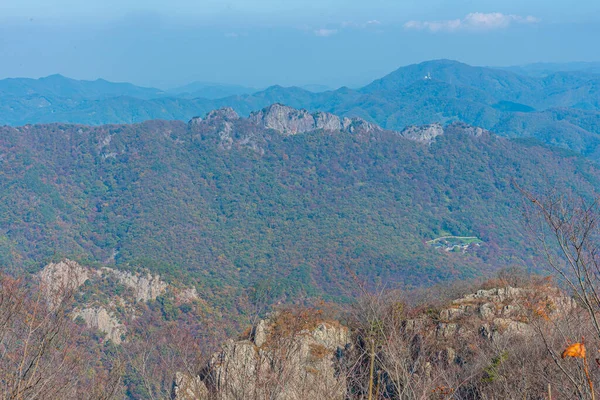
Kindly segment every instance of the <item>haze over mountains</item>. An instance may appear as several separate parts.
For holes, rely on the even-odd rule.
[[[238,0],[217,1],[179,0],[0,0],[0,391],[3,399],[30,400],[385,400],[596,399],[600,381],[600,289],[600,60],[594,50],[600,37],[600,1],[556,1]]]
[[[295,87],[273,86],[260,91],[238,86],[209,85],[198,83],[168,91],[102,81],[77,81],[55,75],[37,80],[23,79],[7,79],[0,82],[0,123],[15,126],[31,123],[64,122],[98,125],[110,123],[134,123],[152,119],[187,120],[221,107],[231,107],[243,116],[274,103],[281,103],[314,111],[325,111],[348,117],[360,117],[389,129],[401,129],[409,125],[459,121],[483,127],[503,136],[514,137],[535,137],[543,142],[571,149],[598,159],[600,124],[600,75],[595,73],[596,64],[586,63],[560,65],[538,64],[507,70],[471,66],[450,60],[436,60],[401,68],[384,77],[358,89],[341,88],[333,91],[317,92]]]

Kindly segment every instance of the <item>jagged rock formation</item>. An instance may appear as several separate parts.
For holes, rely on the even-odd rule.
[[[209,112],[204,119],[194,118],[189,123],[190,129],[201,129],[209,126],[219,138],[221,149],[230,150],[235,144],[248,147],[262,154],[261,142],[265,139],[265,130],[271,130],[285,136],[295,135],[320,130],[334,132],[341,132],[362,135],[366,135],[384,131],[381,127],[359,118],[341,118],[333,114],[322,112],[310,113],[306,110],[300,110],[277,103],[258,111],[254,112],[246,119],[241,118],[232,108],[225,108]],[[434,141],[436,137],[445,134],[454,134],[461,133],[477,137],[489,132],[484,129],[459,122],[455,122],[445,127],[438,123],[421,126],[409,126],[397,134],[407,139],[428,144]],[[256,131],[257,126],[262,130],[262,134]]]
[[[85,283],[90,277],[89,271],[81,266],[76,262],[69,260],[64,260],[57,263],[49,263],[39,274],[39,278],[45,291],[47,301],[53,309],[61,299],[64,294],[68,292],[76,289]]]
[[[339,117],[330,113],[322,112],[317,112],[311,115],[313,119],[314,117],[315,123],[315,129],[319,129],[329,131],[337,131],[342,130],[342,123]]]
[[[79,298],[88,299],[78,304],[72,315],[74,319],[78,317],[82,318],[88,328],[98,330],[106,334],[107,338],[118,344],[122,341],[122,336],[127,332],[123,320],[135,317],[135,303],[152,301],[169,291],[181,303],[188,303],[200,300],[196,289],[192,287],[174,288],[163,281],[159,275],[153,275],[146,271],[134,273],[106,267],[95,269],[82,266],[76,262],[67,259],[60,262],[48,264],[38,275],[45,289],[47,300],[52,307],[56,307],[66,293],[72,292]],[[92,289],[95,285],[107,285],[114,286],[119,284],[128,289],[119,295],[112,293],[100,293]]]
[[[87,327],[90,328],[99,330],[105,333],[107,338],[111,340],[116,344],[120,344],[122,341],[122,335],[125,334],[125,328],[112,313],[107,311],[104,307],[93,307],[91,308],[86,308],[81,310],[77,310],[73,313],[74,318],[81,317],[85,322]]]
[[[427,144],[429,144],[435,140],[435,138],[441,135],[460,134],[465,134],[476,137],[482,136],[484,133],[488,133],[490,132],[479,127],[475,127],[461,122],[456,122],[444,127],[438,123],[420,126],[408,126],[398,134],[408,139]]]
[[[557,289],[549,287],[527,288],[516,288],[510,287],[482,290],[453,301],[450,307],[440,311],[439,322],[436,333],[441,339],[457,335],[467,335],[475,332],[492,340],[496,339],[501,335],[531,335],[535,332],[529,321],[534,317],[542,317],[546,319],[555,319],[568,313],[576,307],[575,301]]]
[[[317,129],[323,129],[318,127],[317,122],[318,120],[321,127],[332,127],[332,130],[340,130],[341,125],[339,117],[326,113],[319,113],[317,118],[305,110],[299,110],[280,104],[274,104],[264,109],[253,113],[249,117],[250,122],[268,129],[272,129],[284,135],[291,135],[313,131]]]
[[[192,376],[186,373],[176,372],[174,383],[173,385],[172,398],[179,400],[203,400],[209,398],[209,392],[205,385],[202,381],[199,376]]]
[[[336,323],[321,321],[304,327],[299,331],[287,331],[289,326],[278,326],[283,322],[276,317],[274,320],[262,321],[254,328],[250,339],[235,341],[231,340],[224,344],[221,351],[213,355],[208,365],[200,374],[208,392],[216,399],[225,400],[264,398],[287,400],[316,399],[343,399],[346,391],[345,377],[339,371],[339,361],[350,344],[348,329]],[[183,378],[180,373],[176,378],[176,387],[181,388],[192,383],[198,387],[197,378]],[[183,389],[179,389],[176,398],[180,400],[190,398],[187,391],[181,395]]]
[[[145,275],[141,274],[134,274],[105,267],[100,270],[103,273],[111,274],[117,278],[122,284],[130,288],[134,291],[136,301],[145,301],[154,300],[165,292],[168,285],[160,279],[160,276],[147,273]]]
[[[420,126],[410,126],[405,128],[400,134],[402,136],[408,139],[420,142],[426,143],[430,143],[438,136],[443,134],[444,130],[441,124],[436,123],[428,125]]]
[[[201,137],[208,135],[218,138],[219,147],[224,150],[230,150],[235,146],[248,148],[263,156],[266,141],[271,139],[270,132],[275,132],[280,135],[291,136],[316,131],[338,132],[347,133],[363,137],[385,132],[382,128],[361,118],[343,118],[327,112],[319,112],[311,113],[306,110],[297,109],[277,103],[258,111],[254,112],[247,118],[241,118],[232,108],[223,108],[209,112],[204,119],[198,117],[191,120],[187,126],[193,131],[200,132]],[[486,130],[461,123],[454,123],[445,127],[438,123],[429,125],[408,127],[397,134],[407,139],[427,144],[433,142],[438,135],[462,133],[474,136],[481,136]]]
[[[479,137],[485,134],[489,134],[489,131],[480,127],[472,126],[462,122],[455,122],[445,127],[444,132],[446,134],[451,134],[460,133],[470,135],[475,137]]]
[[[342,131],[355,134],[368,134],[376,132],[381,132],[384,130],[377,125],[360,118],[344,118],[342,122]]]
[[[292,135],[309,132],[317,130],[334,131],[338,131],[352,133],[371,133],[375,131],[383,131],[380,127],[376,125],[359,118],[347,118],[341,119],[336,115],[324,112],[317,112],[312,114],[305,110],[299,110],[280,104],[274,104],[264,109],[251,114],[248,120],[253,123],[266,129],[272,129],[284,135]]]
[[[219,148],[229,151],[235,146],[248,148],[263,156],[266,141],[271,139],[270,135],[273,131],[280,135],[288,136],[320,130],[331,132],[341,132],[359,135],[365,135],[384,131],[380,127],[359,118],[341,118],[335,115],[324,112],[309,113],[305,110],[299,110],[280,104],[275,104],[253,113],[247,119],[241,118],[230,108],[224,108],[209,112],[204,119],[198,117],[191,120],[188,124],[190,130],[197,132],[202,136],[208,135],[218,138]]]
[[[357,358],[365,351],[364,326],[358,326],[351,339],[348,329],[336,323],[312,320],[305,315],[277,314],[270,319],[259,321],[245,340],[230,340],[223,345],[221,351],[213,355],[208,364],[197,376],[177,374],[175,381],[175,399],[209,398],[223,400],[267,398],[289,400],[314,399],[343,399],[347,392],[352,390],[355,374],[361,374],[360,369],[344,369],[343,365],[357,365]],[[379,343],[377,357],[382,366],[376,372],[385,384],[391,384],[390,369],[394,365],[413,374],[430,374],[433,368],[459,368],[470,363],[474,356],[473,348],[477,343],[500,347],[521,340],[528,340],[537,333],[532,322],[557,321],[571,313],[577,307],[574,299],[544,282],[521,288],[509,286],[478,291],[455,300],[435,313],[430,309],[417,317],[393,324],[393,331],[388,331],[383,342]]]

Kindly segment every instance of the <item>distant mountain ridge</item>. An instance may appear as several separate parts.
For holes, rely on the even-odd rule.
[[[358,117],[387,129],[402,130],[405,126],[437,123],[446,124],[457,121],[482,127],[503,136],[514,137],[534,137],[546,143],[574,150],[600,160],[600,74],[586,73],[578,71],[555,72],[541,76],[524,75],[496,68],[476,67],[450,60],[435,60],[403,67],[357,90],[344,87],[335,90],[315,92],[296,87],[273,86],[251,94],[249,89],[233,87],[237,94],[217,99],[195,97],[194,87],[182,88],[168,94],[149,89],[125,87],[121,96],[109,97],[116,90],[104,88],[100,83],[87,83],[84,90],[68,79],[64,90],[55,89],[53,85],[44,84],[38,94],[31,92],[28,80],[21,89],[12,87],[19,83],[0,81],[0,86],[11,84],[12,89],[0,90],[0,123],[15,126],[31,123],[65,122],[98,125],[109,123],[135,123],[153,119],[178,120],[187,121],[195,116],[223,107],[231,107],[241,115],[247,115],[275,103],[281,103],[313,112],[318,111],[330,112],[343,117]]]
[[[34,96],[39,97],[53,97],[92,100],[105,98],[126,96],[144,99],[151,99],[163,96],[167,93],[163,91],[155,88],[147,88],[141,87],[128,83],[120,83],[110,82],[103,79],[98,79],[93,81],[77,80],[65,77],[59,74],[57,74],[37,79],[23,78],[9,78],[0,80],[0,98],[10,98]]]

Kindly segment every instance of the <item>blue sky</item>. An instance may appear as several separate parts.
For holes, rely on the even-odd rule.
[[[0,0],[0,78],[20,76],[37,77],[57,73],[80,79],[102,78],[164,88],[197,80],[211,82],[237,83],[251,86],[321,84],[332,86],[364,84],[403,65],[438,58],[450,58],[477,65],[510,65],[534,62],[600,61],[597,49],[600,38],[600,1],[594,0],[419,0],[171,0]]]

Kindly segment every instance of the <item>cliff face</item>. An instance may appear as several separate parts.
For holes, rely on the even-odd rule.
[[[368,122],[360,118],[345,118],[341,119],[336,115],[324,112],[317,112],[312,114],[305,110],[300,110],[280,104],[274,104],[266,108],[251,114],[248,120],[252,123],[265,129],[269,129],[274,130],[283,135],[293,135],[318,130],[368,134],[378,131],[384,131],[378,126]]]
[[[317,124],[314,116],[309,113],[305,110],[299,110],[279,104],[275,104],[250,115],[249,121],[267,129],[272,129],[279,132],[284,135],[292,135],[311,131],[317,129]],[[330,122],[339,129],[340,124],[338,116],[331,119],[337,119],[337,123],[333,121]],[[327,124],[322,116],[321,121],[322,126]],[[320,114],[324,116],[325,112]]]
[[[56,306],[65,292],[75,290],[85,283],[90,277],[90,273],[88,269],[84,268],[74,261],[68,260],[64,260],[57,263],[49,263],[38,275],[48,302],[52,308]]]
[[[154,300],[165,292],[168,286],[158,275],[151,275],[150,273],[142,274],[134,274],[109,268],[102,268],[100,272],[114,275],[118,280],[118,281],[127,287],[131,288],[134,292],[136,301],[147,301]]]
[[[163,281],[159,275],[153,275],[146,271],[133,273],[112,268],[104,267],[97,269],[83,266],[74,261],[66,259],[59,262],[48,264],[38,275],[44,289],[47,301],[54,308],[66,295],[72,294],[75,299],[75,308],[72,312],[73,319],[81,319],[88,328],[97,330],[105,334],[106,338],[119,345],[127,335],[126,322],[137,315],[137,305],[155,300],[160,296],[170,296],[180,303],[192,303],[200,300],[195,288],[176,288]]]
[[[409,126],[402,130],[399,134],[404,137],[411,140],[428,144],[434,141],[437,136],[444,135],[462,134],[475,137],[479,137],[485,134],[489,134],[490,132],[484,129],[459,122],[455,122],[444,127],[441,124],[437,123],[419,126]]]
[[[179,400],[188,400],[202,398],[209,395],[222,400],[266,398],[288,400],[319,399],[343,399],[346,392],[346,383],[340,372],[341,363],[350,344],[349,330],[335,322],[313,321],[297,330],[288,324],[279,326],[288,320],[278,316],[273,319],[262,321],[255,326],[249,339],[236,341],[230,340],[223,345],[221,351],[213,355],[205,369],[201,372],[199,377],[177,375],[174,393]],[[203,385],[199,385],[199,378]]]
[[[535,333],[534,328],[529,322],[534,318],[540,317],[546,320],[552,320],[562,317],[577,307],[573,299],[565,295],[558,289],[550,287],[526,288],[517,288],[509,287],[480,290],[475,293],[453,301],[451,305],[439,313],[439,321],[436,331],[436,336],[440,339],[458,336],[463,337],[479,335],[491,340],[498,340],[501,336],[522,335],[530,336]]]
[[[73,314],[73,318],[82,318],[88,328],[92,329],[96,329],[106,334],[106,338],[113,341],[116,345],[122,343],[122,337],[125,333],[125,328],[114,315],[114,314],[108,311],[103,307],[91,307],[89,308],[85,308],[81,310],[75,310]]]

